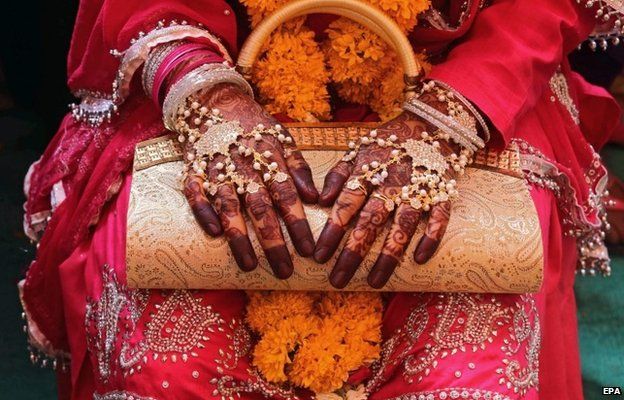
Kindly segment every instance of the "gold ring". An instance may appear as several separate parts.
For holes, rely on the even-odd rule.
[[[353,191],[360,190],[364,193],[365,196],[369,194],[365,186],[363,185],[362,184],[358,178],[353,178],[346,183],[346,188]]]
[[[272,175],[270,180],[269,185],[273,184],[274,182],[281,183],[282,183],[289,179],[290,177],[288,174],[282,171],[277,171],[276,173]]]
[[[376,198],[382,201],[386,210],[389,212],[393,211],[396,205],[395,200],[395,199],[386,196],[380,193],[376,192],[372,194],[371,198]]]

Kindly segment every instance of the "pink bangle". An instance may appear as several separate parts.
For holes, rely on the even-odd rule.
[[[215,51],[214,47],[205,44],[193,43],[188,43],[177,47],[165,57],[156,71],[152,88],[152,98],[158,107],[159,105],[159,95],[160,89],[164,81],[171,71],[184,59],[192,53],[199,51]]]
[[[225,59],[218,54],[212,53],[213,54],[208,54],[194,61],[189,63],[185,66],[178,72],[175,75],[171,80],[172,84],[175,83],[190,72],[197,68],[203,64],[224,63]]]
[[[189,65],[185,65],[179,72],[175,72],[171,77],[172,71],[165,71],[164,77],[171,76],[170,82],[174,83],[191,71],[201,65],[211,63],[224,63],[224,58],[219,55],[207,50],[203,50],[201,51],[197,51],[191,52],[180,58],[178,63],[174,66],[176,67],[182,63],[190,60]],[[164,80],[158,82],[158,87],[155,87],[153,93],[153,99],[158,106],[160,105],[162,99],[166,93],[168,88],[163,88]]]

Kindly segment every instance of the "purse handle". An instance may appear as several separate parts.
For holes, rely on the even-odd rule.
[[[415,93],[416,85],[419,80],[422,69],[415,56],[408,39],[395,22],[381,11],[359,0],[295,0],[278,9],[262,21],[250,34],[243,45],[239,54],[236,68],[245,78],[250,79],[252,66],[260,53],[263,45],[270,35],[278,26],[287,21],[297,17],[309,14],[332,14],[342,16],[357,22],[373,31],[384,41],[392,46],[399,57],[404,70],[404,80],[406,85],[404,91],[406,99],[413,97]]]

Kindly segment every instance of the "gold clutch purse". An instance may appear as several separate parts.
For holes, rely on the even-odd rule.
[[[460,197],[453,202],[451,217],[446,233],[436,253],[426,265],[417,265],[412,258],[413,251],[424,230],[424,223],[420,225],[402,261],[382,291],[523,293],[537,291],[541,285],[543,269],[543,253],[540,226],[536,210],[519,167],[520,155],[515,147],[501,152],[481,151],[476,155],[475,162],[457,181]],[[136,148],[127,224],[127,284],[134,288],[203,289],[335,290],[327,279],[338,253],[325,264],[318,264],[312,259],[300,257],[287,237],[287,242],[295,267],[294,274],[287,280],[275,279],[252,228],[249,234],[259,259],[259,267],[251,272],[243,272],[238,268],[225,239],[209,237],[198,225],[180,188],[179,174],[183,166],[182,148],[172,135],[140,143]],[[419,68],[408,41],[394,22],[379,11],[356,0],[300,0],[288,4],[263,21],[252,33],[241,50],[238,66],[242,73],[248,73],[266,38],[280,24],[289,19],[310,13],[329,13],[348,17],[370,28],[394,46],[402,61],[409,93],[419,73]],[[296,123],[286,125],[312,169],[315,182],[320,189],[326,173],[343,155],[349,141],[369,132],[376,124]],[[380,235],[366,258],[345,290],[370,290],[366,278],[381,249],[387,230]],[[313,233],[317,239],[326,222],[330,209],[306,204],[305,211]]]
[[[423,291],[519,293],[538,291],[542,280],[543,256],[540,226],[536,210],[524,180],[520,175],[518,150],[512,148],[499,153],[483,151],[477,154],[476,161],[458,180],[459,198],[453,202],[450,222],[445,236],[437,252],[426,265],[417,265],[412,259],[413,250],[425,226],[420,226],[403,259],[383,291]],[[327,290],[334,290],[327,280],[336,256],[325,264],[318,264],[311,259],[299,257],[291,243],[286,239],[295,267],[295,273],[287,280],[275,279],[251,228],[249,233],[260,263],[257,269],[246,273],[239,270],[224,238],[213,238],[205,234],[197,223],[180,189],[179,173],[182,169],[182,150],[174,136],[166,136],[138,144],[136,151],[128,215],[127,248],[127,277],[129,286],[137,288]],[[313,170],[316,184],[321,187],[325,174],[341,157],[348,141],[369,130],[370,126],[326,124],[306,125],[287,126]],[[346,290],[371,290],[365,280],[380,250],[386,231],[380,236]],[[328,217],[329,209],[307,204],[305,210],[315,238],[319,235]]]

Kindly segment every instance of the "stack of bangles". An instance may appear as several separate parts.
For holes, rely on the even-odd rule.
[[[163,44],[153,49],[146,60],[143,68],[142,83],[144,91],[153,100],[157,107],[162,106],[165,125],[171,130],[174,125],[175,117],[178,107],[184,103],[188,97],[200,91],[207,90],[218,84],[226,82],[236,84],[253,97],[253,92],[250,86],[242,76],[234,70],[220,53],[218,47],[214,44],[176,41]],[[166,84],[167,80],[170,85],[165,95]]]
[[[256,192],[261,188],[261,184],[238,173],[230,154],[230,147],[234,146],[242,157],[253,157],[253,168],[262,174],[265,183],[283,182],[290,177],[287,173],[280,170],[270,151],[258,152],[252,147],[245,144],[243,139],[252,139],[256,142],[263,140],[267,135],[275,138],[282,144],[287,152],[294,151],[293,139],[278,124],[267,128],[260,124],[247,133],[237,121],[226,121],[218,109],[211,110],[200,104],[199,99],[202,93],[221,83],[228,83],[236,85],[253,98],[253,91],[248,82],[209,47],[192,43],[173,42],[159,47],[152,51],[145,65],[143,75],[143,84],[145,92],[158,104],[160,101],[163,82],[182,61],[187,61],[183,68],[176,72],[171,81],[173,82],[163,101],[163,117],[165,125],[168,129],[179,133],[178,140],[182,142],[188,142],[184,175],[192,174],[202,178],[206,192],[215,196],[219,186],[226,184],[234,184],[239,194]],[[212,182],[206,171],[209,163],[219,157],[219,161],[210,165],[218,171]]]
[[[487,124],[474,107],[465,98],[443,83],[435,81],[427,81],[416,96],[404,104],[403,109],[414,114],[436,127],[434,133],[422,132],[420,138],[412,138],[399,143],[396,134],[385,138],[380,138],[377,131],[373,130],[366,136],[361,137],[358,142],[349,143],[350,149],[342,159],[346,162],[352,162],[357,156],[358,151],[364,146],[375,143],[379,146],[391,149],[390,158],[384,161],[376,160],[361,166],[361,175],[352,178],[345,184],[349,190],[361,190],[367,192],[364,180],[375,186],[382,184],[389,174],[388,169],[391,165],[400,163],[406,157],[410,157],[412,169],[410,183],[402,187],[399,195],[390,196],[376,193],[372,196],[382,200],[387,210],[391,211],[400,204],[407,204],[417,210],[428,211],[433,205],[453,199],[458,195],[455,179],[446,179],[454,173],[463,174],[465,167],[473,162],[473,156],[475,151],[485,146],[485,141],[478,135],[477,126],[478,122],[486,139],[490,138]],[[433,94],[438,101],[446,106],[446,114],[419,100],[425,94]],[[452,141],[459,146],[459,152],[444,155],[440,148],[440,140]]]

